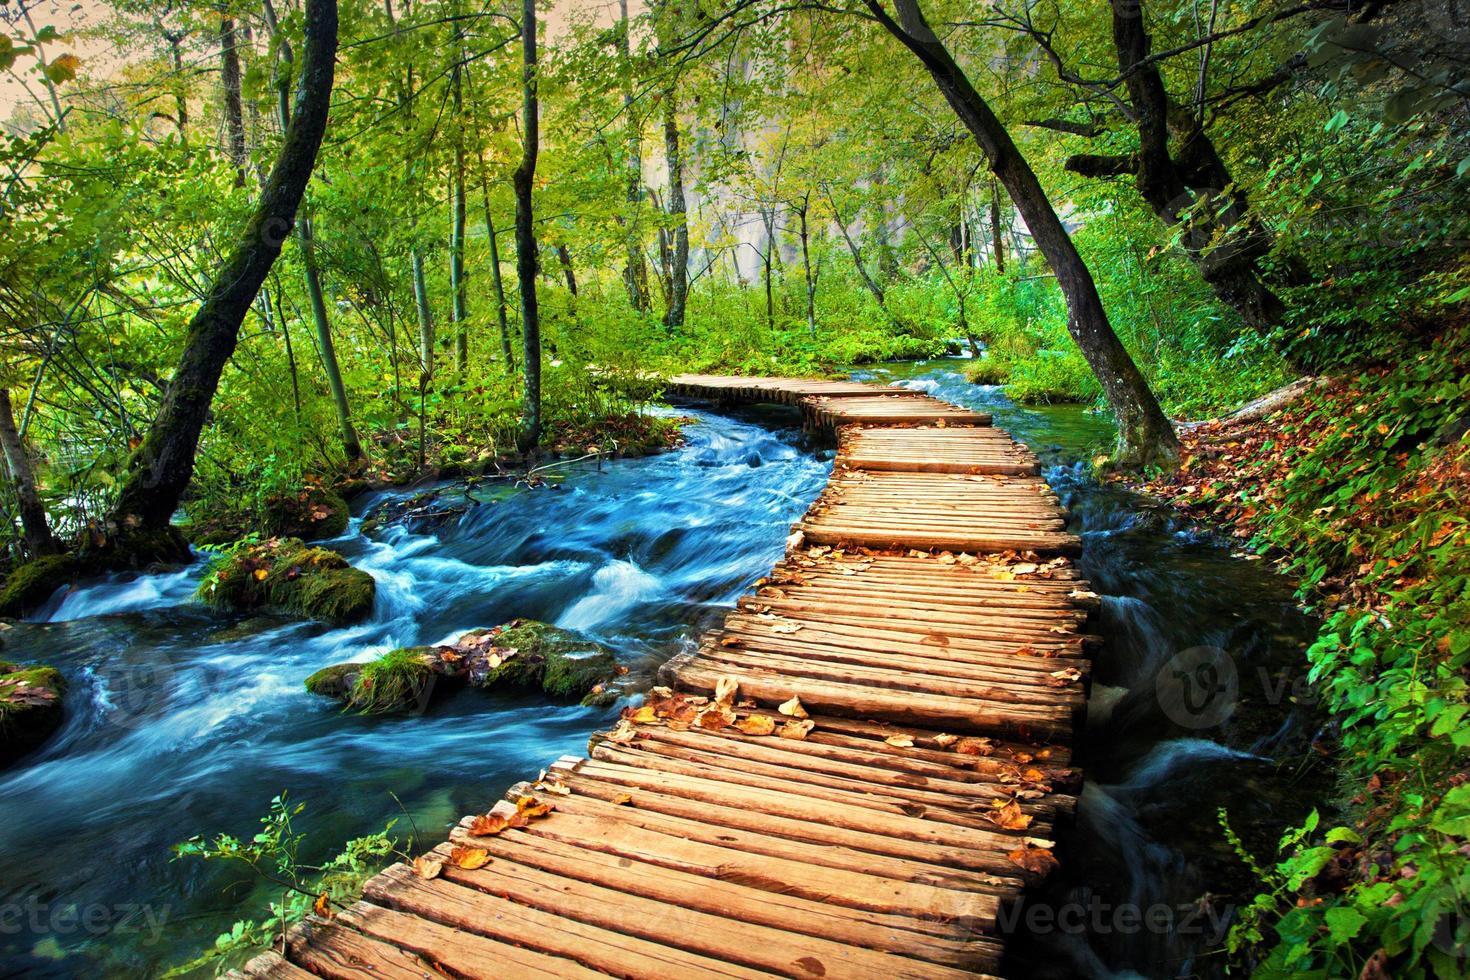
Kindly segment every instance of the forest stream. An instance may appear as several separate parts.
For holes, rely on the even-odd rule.
[[[108,578],[72,591],[3,635],[6,657],[49,661],[69,680],[66,726],[44,747],[1,775],[0,906],[21,911],[0,922],[0,976],[153,975],[193,954],[268,897],[236,873],[173,857],[168,847],[195,834],[250,834],[278,792],[305,803],[310,863],[396,818],[399,836],[416,829],[418,848],[440,841],[461,814],[479,811],[561,754],[585,752],[588,734],[608,724],[615,710],[548,704],[543,698],[463,691],[418,717],[353,717],[304,691],[301,681],[317,668],[528,616],[584,632],[618,649],[635,678],[644,678],[710,624],[781,555],[788,527],[824,486],[832,453],[805,444],[794,414],[774,409],[718,416],[695,408],[684,448],[657,457],[566,466],[553,487],[482,489],[461,519],[432,531],[393,526],[362,535],[361,516],[399,492],[357,500],[348,533],[329,543],[377,580],[377,608],[368,622],[342,629],[272,617],[223,615],[191,600],[206,565],[160,574]],[[1315,626],[1294,604],[1289,583],[1139,498],[1092,481],[1085,460],[1112,438],[1108,421],[1079,407],[1017,408],[997,388],[969,385],[956,362],[927,361],[863,369],[855,377],[916,388],[983,411],[1038,452],[1084,543],[1082,569],[1104,601],[1097,628],[1108,641],[1096,663],[1088,725],[1076,757],[1088,776],[1077,821],[1058,841],[1062,869],[1017,912],[1009,954],[1012,976],[1223,976],[1224,960],[1200,955],[1219,942],[1230,901],[1196,902],[1203,891],[1248,890],[1215,813],[1224,806],[1237,833],[1258,850],[1307,809],[1316,794],[1311,712],[1291,702],[1292,673]],[[1234,672],[1228,707],[1201,715],[1161,695],[1182,667],[1194,672],[1202,660]]]

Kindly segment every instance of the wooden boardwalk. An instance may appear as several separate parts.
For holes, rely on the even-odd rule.
[[[979,415],[921,395],[848,382],[683,376],[671,380],[670,392],[720,401],[773,401],[799,406],[811,425],[836,431],[840,448],[829,487],[792,531],[786,557],[742,599],[719,628],[662,668],[657,686],[610,731],[593,736],[588,757],[559,759],[535,780],[516,785],[489,813],[465,818],[443,846],[374,877],[360,902],[298,925],[281,951],[256,958],[237,975],[280,978],[577,977],[954,977],[995,972],[1003,951],[997,912],[1053,867],[1052,828],[1073,810],[1081,776],[1070,766],[1070,736],[1084,706],[1091,637],[1085,621],[1098,601],[1070,564],[1078,545],[1030,453]]]

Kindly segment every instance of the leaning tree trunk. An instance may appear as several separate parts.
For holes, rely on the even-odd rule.
[[[184,350],[152,426],[131,458],[111,519],[118,529],[165,530],[192,476],[199,438],[223,369],[236,347],[240,326],[291,228],[325,132],[332,88],[337,37],[337,0],[306,0],[304,58],[295,98],[295,109],[278,158],[239,241],[218,270],[205,299],[187,328]]]
[[[29,458],[15,425],[9,389],[0,388],[0,449],[3,453],[7,469],[15,488],[26,545],[32,557],[55,554],[62,550],[50,530],[45,509],[37,491],[34,474]]]
[[[523,419],[518,441],[521,451],[529,451],[539,444],[542,429],[540,321],[536,290],[538,259],[535,233],[532,193],[539,146],[537,82],[537,28],[535,0],[522,0],[522,105],[523,151],[521,160],[513,175],[513,186],[515,201],[515,238],[517,250],[517,273],[520,290],[523,348]]]
[[[1034,173],[1005,128],[930,27],[916,0],[894,0],[899,21],[888,14],[879,0],[863,0],[872,15],[920,60],[956,113],[985,152],[995,176],[1001,181],[1053,270],[1068,304],[1068,329],[1102,387],[1118,422],[1120,461],[1130,465],[1171,464],[1178,456],[1178,437],[1137,366],[1111,327],[1092,276]]]
[[[625,116],[626,176],[626,198],[628,212],[625,223],[627,257],[624,272],[625,284],[632,307],[641,313],[649,309],[647,272],[639,239],[639,211],[642,195],[641,134],[634,109],[633,78],[630,44],[630,26],[628,0],[619,0],[620,18],[618,45],[621,64],[623,112]]]

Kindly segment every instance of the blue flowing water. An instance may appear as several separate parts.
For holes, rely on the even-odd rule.
[[[683,450],[647,459],[571,467],[559,488],[488,493],[460,519],[430,535],[393,527],[367,537],[353,528],[333,544],[379,583],[378,609],[365,624],[340,630],[270,617],[220,615],[189,600],[204,568],[93,583],[56,602],[43,623],[22,624],[4,634],[5,657],[53,662],[71,681],[66,728],[44,748],[0,775],[0,976],[151,975],[197,951],[264,896],[237,877],[196,862],[172,862],[168,846],[200,832],[248,833],[281,789],[306,802],[310,862],[396,817],[431,844],[462,814],[479,810],[562,753],[578,753],[613,710],[549,704],[542,698],[462,692],[420,717],[365,720],[305,694],[301,680],[318,667],[525,616],[583,630],[616,647],[636,677],[645,677],[710,622],[781,555],[787,528],[822,487],[830,464],[802,447],[788,413],[730,418],[700,414]],[[1109,446],[1114,431],[1105,417],[1074,406],[1020,408],[994,388],[968,385],[953,361],[866,368],[859,377],[914,388],[985,411],[1039,453],[1084,542],[1082,568],[1104,600],[1095,627],[1108,642],[1095,667],[1088,725],[1076,758],[1089,774],[1077,820],[1059,831],[1060,870],[1009,919],[1007,975],[1033,977],[1224,976],[1221,957],[1206,957],[1246,887],[1214,812],[1223,806],[1246,841],[1262,844],[1299,815],[1313,793],[1311,717],[1281,697],[1313,629],[1281,580],[1139,498],[1092,481],[1083,461]],[[1178,658],[1202,647],[1221,652],[1239,676],[1228,717],[1182,715],[1158,684]],[[1139,929],[1119,915],[1131,910],[1169,914]]]
[[[650,458],[569,467],[555,488],[497,490],[453,524],[428,535],[393,527],[365,538],[355,518],[348,533],[331,544],[378,582],[377,607],[368,622],[342,629],[266,616],[223,615],[190,600],[204,563],[167,574],[119,577],[84,586],[3,635],[6,658],[51,662],[69,681],[66,725],[44,748],[0,774],[0,976],[152,975],[200,950],[243,914],[242,898],[261,899],[239,877],[192,860],[172,861],[169,846],[199,833],[249,835],[280,790],[309,805],[298,826],[310,832],[308,863],[399,817],[398,833],[417,827],[421,844],[442,840],[458,816],[485,809],[511,785],[566,753],[585,753],[588,734],[606,724],[613,710],[547,703],[544,698],[465,691],[420,717],[362,719],[304,692],[302,680],[320,667],[527,616],[578,629],[613,646],[636,676],[654,670],[781,556],[788,528],[823,487],[831,463],[800,447],[798,430],[696,412],[683,449]]]

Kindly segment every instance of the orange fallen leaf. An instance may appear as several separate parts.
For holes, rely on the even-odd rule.
[[[469,828],[469,832],[472,836],[485,837],[498,835],[510,826],[508,816],[492,813],[476,815]]]
[[[610,802],[614,805],[632,805],[632,798],[631,794],[625,793],[621,793],[614,797]]]
[[[738,683],[733,677],[723,676],[717,679],[714,701],[727,706],[733,703],[738,691]]]
[[[464,870],[477,870],[490,862],[490,856],[487,849],[474,847],[453,847],[448,862]]]
[[[1019,804],[1013,800],[1007,801],[997,801],[998,807],[985,814],[986,819],[1005,830],[1022,830],[1028,828],[1032,821],[1032,817],[1024,813]]]
[[[993,754],[994,748],[991,739],[980,737],[968,737],[959,739],[954,746],[954,751],[959,754],[979,756],[988,756]]]
[[[629,722],[636,724],[653,722],[657,720],[657,716],[654,706],[645,704],[635,709],[624,709],[622,717]]]
[[[323,891],[315,900],[313,904],[313,912],[318,916],[329,919],[333,916],[327,893]]]
[[[1047,874],[1059,866],[1059,862],[1050,850],[1027,845],[1007,853],[1009,860],[1026,870],[1035,874]]]
[[[960,737],[950,734],[939,734],[934,737],[933,741],[942,748],[946,748],[952,745],[958,741]]]
[[[750,715],[735,722],[735,727],[746,735],[757,736],[769,736],[775,731],[776,725],[772,718],[762,715]]]
[[[608,741],[618,744],[627,744],[634,740],[638,734],[637,730],[626,720],[620,720],[618,724],[613,731],[607,734]]]
[[[736,720],[736,714],[728,704],[717,702],[709,705],[699,712],[695,719],[694,724],[698,727],[708,730],[716,731],[734,724]]]

